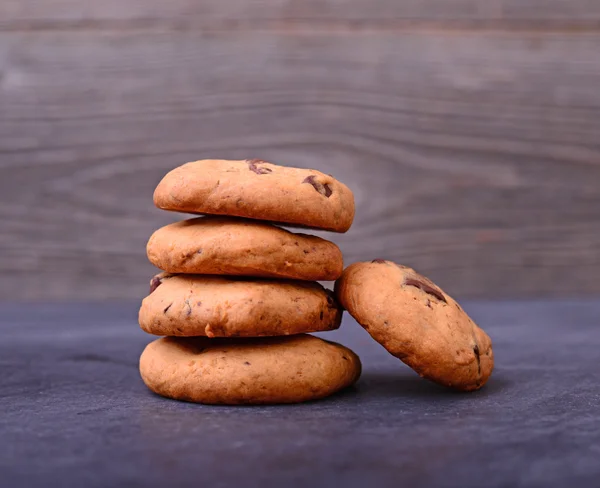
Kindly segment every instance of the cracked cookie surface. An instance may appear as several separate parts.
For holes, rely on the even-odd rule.
[[[316,236],[291,232],[273,225],[247,219],[213,216],[207,216],[174,223],[157,230],[148,241],[147,254],[150,261],[160,269],[173,273],[185,273],[271,277],[318,281],[336,280],[343,270],[343,259],[341,251],[334,243]]]
[[[361,372],[361,364],[357,355],[346,347],[308,335],[303,334],[294,336],[252,339],[208,339],[203,337],[187,338],[165,337],[150,343],[140,357],[140,373],[145,384],[154,392],[166,397],[187,401],[211,404],[258,404],[295,403],[323,398],[351,385],[358,380]]]
[[[443,385],[462,390],[475,390],[483,386],[491,374],[494,364],[491,339],[462,309],[459,304],[432,282],[412,269],[386,260],[377,259],[370,262],[355,263],[346,268],[335,286],[336,295],[343,306],[369,333],[376,341],[422,376]]]
[[[191,213],[226,215],[284,223],[345,233],[351,226],[355,211],[353,194],[348,187],[331,176],[315,170],[280,166],[262,160],[252,159],[239,161],[217,160],[202,160],[188,163],[172,170],[161,180],[154,193],[154,202],[157,207],[167,210]]]
[[[149,334],[171,336],[250,337],[286,335],[337,329],[341,323],[342,310],[332,292],[315,282],[283,280],[266,280],[260,279],[162,273],[152,279],[150,293],[143,301],[139,313],[139,323],[141,328]]]

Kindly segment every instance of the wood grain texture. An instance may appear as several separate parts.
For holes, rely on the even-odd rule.
[[[156,210],[151,203],[152,189],[166,171],[184,162],[207,157],[234,158],[256,157],[291,166],[315,167],[344,181],[356,194],[357,214],[354,226],[346,235],[318,233],[336,241],[344,251],[346,262],[383,257],[411,265],[438,282],[452,296],[576,295],[600,292],[600,65],[600,33],[571,31],[447,31],[443,29],[379,29],[331,31],[308,26],[304,29],[160,30],[43,30],[33,33],[16,29],[0,32],[0,226],[0,298],[23,300],[132,298],[144,296],[153,268],[145,261],[145,243],[154,228],[181,217]],[[41,2],[7,2],[22,18],[51,17]],[[577,18],[577,5],[597,6],[597,2],[551,2],[573,11],[559,14]],[[94,3],[89,18],[98,19],[118,2]],[[225,17],[230,8],[214,2],[198,3]],[[127,1],[117,17],[137,14],[136,2]],[[417,13],[419,2],[389,2],[413,6]],[[367,1],[350,3],[367,11]]]
[[[0,4],[0,27],[5,29],[71,27],[131,26],[132,20],[139,27],[174,25],[179,27],[192,24],[200,25],[204,28],[239,27],[245,26],[253,28],[286,24],[290,25],[324,23],[354,28],[368,26],[375,22],[379,26],[392,26],[417,21],[437,21],[446,24],[454,22],[468,22],[473,28],[483,21],[510,27],[529,25],[551,24],[560,26],[571,25],[597,25],[600,20],[600,2],[592,0],[378,0],[374,2],[362,0],[230,0],[221,3],[217,0],[203,1],[175,0],[168,1],[150,0],[106,0],[99,2],[72,0],[3,0]]]

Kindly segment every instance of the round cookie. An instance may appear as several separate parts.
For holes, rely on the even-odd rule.
[[[261,160],[254,159],[237,161],[217,160],[202,160],[185,164],[169,172],[158,185],[154,193],[154,202],[157,207],[167,210],[191,213],[226,215],[278,222],[323,229],[338,232],[346,232],[350,227],[354,217],[354,197],[349,188],[332,177],[315,170],[279,166]]]
[[[335,286],[336,295],[346,310],[381,344],[393,355],[400,359],[422,376],[441,384],[461,390],[475,390],[483,386],[491,374],[494,364],[491,340],[487,334],[475,324],[456,302],[432,282],[412,269],[385,260],[377,259],[371,262],[355,263],[345,269]]]
[[[341,251],[334,243],[316,236],[290,232],[284,229],[262,222],[236,218],[207,216],[173,223],[158,230],[151,236],[147,246],[147,254],[150,261],[160,269],[173,273],[186,273],[287,278],[313,281],[320,280],[326,281],[338,279],[343,269],[343,259]]]
[[[152,278],[150,294],[143,300],[139,313],[139,323],[142,329],[150,334],[172,336],[243,337],[276,336],[337,329],[341,323],[342,310],[331,292],[315,282],[228,278],[199,275],[173,275],[164,273]]]
[[[160,395],[175,399],[208,404],[262,404],[295,403],[323,398],[357,382],[361,372],[361,363],[357,355],[348,348],[313,336],[303,334],[298,336],[254,339],[221,339],[165,337],[150,343],[140,357],[140,372],[143,380],[150,390]]]

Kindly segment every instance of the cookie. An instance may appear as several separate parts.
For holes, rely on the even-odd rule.
[[[266,223],[244,219],[225,217],[202,217],[170,224],[156,231],[151,237],[147,246],[148,259],[157,267],[170,273],[186,273],[287,278],[313,281],[320,280],[335,280],[341,275],[343,268],[343,258],[340,249],[332,242],[315,236],[291,232]]]
[[[475,324],[456,302],[432,282],[412,269],[389,261],[377,259],[371,262],[354,263],[345,270],[335,286],[336,295],[343,306],[369,334],[392,354],[404,362],[422,376],[441,384],[461,390],[475,390],[483,386],[489,378],[494,364],[491,340],[487,334]]]
[[[163,273],[152,279],[150,294],[143,300],[139,315],[139,324],[144,331],[154,335],[226,337],[249,337],[287,335],[337,329],[341,323],[342,310],[331,292],[315,282],[254,279],[197,275],[173,275]]]
[[[295,403],[323,398],[357,382],[361,372],[361,364],[357,355],[346,347],[313,336],[301,334],[296,336],[253,339],[222,339],[165,337],[150,343],[140,357],[140,372],[143,380],[150,390],[168,398],[208,404],[262,404]]]
[[[279,166],[261,160],[253,159],[237,161],[217,160],[204,160],[187,163],[169,172],[158,185],[154,193],[154,202],[160,209],[190,213],[228,215],[291,224],[345,233],[350,227],[354,217],[354,198],[352,192],[343,184],[332,177],[315,170]]]

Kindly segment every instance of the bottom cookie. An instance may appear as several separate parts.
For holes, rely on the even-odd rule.
[[[144,382],[150,390],[160,395],[179,400],[209,404],[263,404],[296,403],[323,398],[357,382],[361,372],[361,361],[354,352],[344,346],[309,335],[302,334],[293,336],[245,339],[223,339],[163,337],[149,344],[140,357],[140,373]]]

